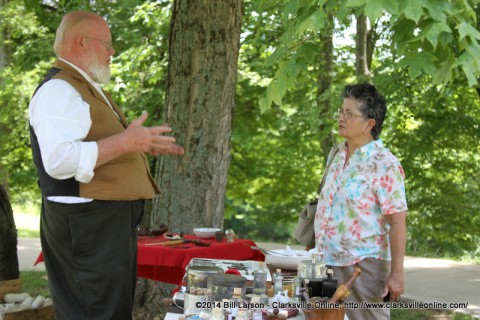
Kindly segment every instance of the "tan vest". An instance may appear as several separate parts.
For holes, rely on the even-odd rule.
[[[102,200],[126,200],[149,199],[160,193],[160,189],[150,174],[147,160],[144,154],[131,152],[118,157],[94,169],[94,176],[89,183],[80,183],[80,197]],[[64,62],[57,60],[54,66],[62,70],[51,78],[66,80],[70,84],[79,92],[83,99],[90,107],[90,113],[92,124],[87,136],[83,141],[97,141],[125,131],[128,124],[126,118],[119,108],[112,100],[110,95],[104,91],[105,95],[114,109],[121,119],[117,117],[100,93],[76,70]]]

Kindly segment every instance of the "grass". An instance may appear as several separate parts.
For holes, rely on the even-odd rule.
[[[405,309],[392,309],[391,312],[391,320],[471,320],[476,319],[469,315],[456,313],[452,312],[433,310],[427,310]]]
[[[23,287],[23,291],[27,293],[32,297],[37,297],[35,296],[41,295],[45,297],[51,297],[50,292],[48,286],[48,279],[46,271],[20,271],[20,277],[22,281]]]

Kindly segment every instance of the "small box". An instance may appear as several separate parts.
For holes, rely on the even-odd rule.
[[[3,319],[6,320],[55,320],[53,304],[49,306],[43,307],[36,309],[31,309],[9,313],[5,313]],[[22,283],[22,279],[14,279],[12,280],[0,281],[0,302],[4,303],[4,298],[5,294],[10,293],[19,293],[23,292]]]
[[[54,314],[54,310],[53,305],[49,306],[43,307],[36,309],[31,309],[4,314],[4,320],[55,320]]]
[[[0,302],[4,302],[4,295],[7,293],[21,293],[22,291],[22,280],[20,279],[14,279],[12,280],[0,281]]]

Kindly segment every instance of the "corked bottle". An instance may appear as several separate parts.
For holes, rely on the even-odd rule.
[[[348,279],[343,283],[339,285],[331,299],[328,301],[332,303],[336,303],[340,301],[349,294],[349,290],[358,276],[360,275],[362,271],[360,267],[356,267],[349,279]]]

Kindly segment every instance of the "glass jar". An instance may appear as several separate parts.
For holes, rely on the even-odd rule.
[[[205,266],[193,265],[188,267],[186,272],[187,276],[187,281],[186,292],[190,292],[189,291],[191,287],[202,288],[207,288],[208,284],[208,276],[216,274],[223,273],[224,271],[222,268],[214,266]]]
[[[229,299],[233,296],[234,288],[241,288],[242,292],[241,297],[245,299],[246,288],[246,284],[247,280],[245,277],[236,275],[228,274],[216,274],[208,277],[208,284],[207,286],[212,292],[213,301],[222,301],[222,299]]]

